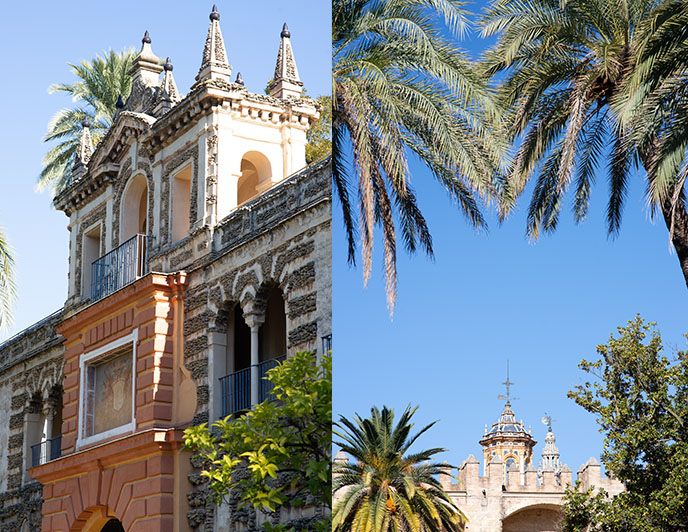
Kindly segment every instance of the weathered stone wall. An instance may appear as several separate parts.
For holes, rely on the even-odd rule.
[[[30,403],[33,396],[46,397],[62,383],[63,355],[62,339],[54,330],[61,317],[61,311],[53,314],[0,345],[0,529],[4,532],[18,532],[25,521],[29,523],[30,530],[40,530],[42,497],[40,484],[25,478],[24,453],[26,448],[24,419],[26,414],[35,410],[37,405]]]
[[[158,269],[185,269],[189,275],[185,304],[184,347],[185,363],[197,385],[198,409],[194,423],[213,421],[212,388],[218,386],[218,376],[212,372],[211,334],[222,330],[223,310],[237,303],[246,314],[261,313],[261,295],[266,286],[277,285],[281,290],[286,301],[288,355],[300,350],[320,351],[320,337],[331,333],[331,163],[327,161],[303,171],[236,211],[221,222],[212,235],[206,230],[199,231],[167,254],[151,259]],[[209,504],[206,483],[197,470],[189,479],[194,488],[188,498],[191,508],[188,517],[191,526],[200,530],[214,530],[214,519],[217,509]],[[219,510],[217,530],[257,530],[262,522],[255,512],[237,508],[237,502],[230,497],[229,505]],[[309,518],[316,510],[312,508],[297,518]],[[279,519],[279,516],[263,516],[263,519]]]
[[[572,471],[565,465],[558,476],[552,471],[544,471],[541,481],[537,477],[537,472],[533,466],[527,468],[523,475],[517,470],[509,470],[508,484],[504,487],[501,460],[494,460],[488,464],[485,477],[479,475],[479,461],[471,455],[458,469],[458,482],[452,482],[450,471],[440,477],[441,483],[452,499],[465,514],[469,520],[468,530],[476,532],[515,532],[528,531],[554,532],[561,516],[560,510],[564,493],[567,487],[573,484]],[[578,478],[584,490],[590,487],[605,489],[610,496],[614,496],[623,491],[623,484],[616,479],[601,477],[599,463],[592,458],[578,470]]]

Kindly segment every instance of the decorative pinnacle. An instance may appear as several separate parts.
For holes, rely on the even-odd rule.
[[[115,107],[118,109],[122,109],[124,106],[124,104],[121,93],[120,95],[119,93],[118,97]]]
[[[170,60],[170,59],[169,55],[166,59],[166,61],[163,67],[165,71],[171,71],[173,70],[173,66]]]
[[[291,35],[286,22],[285,22],[282,29],[281,34],[280,34],[282,38],[287,37],[285,38],[290,38]]]
[[[243,86],[244,85],[245,85],[240,72],[238,72],[236,77],[235,82],[236,83]]]
[[[218,11],[217,10],[216,5],[213,5],[212,11],[209,17],[211,21],[216,20],[220,21],[220,15]]]
[[[152,42],[148,31],[146,30],[144,35],[142,39],[142,43],[146,44],[150,44]]]

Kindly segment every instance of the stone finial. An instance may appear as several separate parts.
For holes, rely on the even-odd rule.
[[[124,109],[124,104],[121,93],[120,95],[119,93],[117,100],[115,104],[116,109],[121,110],[123,107]]]
[[[82,129],[76,153],[78,161],[79,161],[85,166],[87,165],[93,152],[93,147],[90,132],[90,122],[86,117],[82,122]]]
[[[334,460],[332,460],[336,463],[348,463],[348,458],[346,454],[340,449],[336,454]]]
[[[240,72],[238,72],[234,83],[244,86],[245,84],[242,77]]]
[[[479,462],[476,457],[472,454],[471,453],[465,461],[465,463],[470,464],[479,464]]]
[[[300,80],[294,57],[290,40],[291,35],[285,22],[280,35],[281,39],[273,80],[268,88],[270,95],[280,98],[299,98],[303,91],[303,84]]]
[[[90,132],[90,123],[88,118],[84,118],[81,123],[82,127],[81,133],[76,150],[76,158],[72,170],[72,180],[74,181],[80,178],[86,173],[89,162],[93,152],[93,147]]]
[[[229,82],[231,73],[231,67],[228,63],[226,50],[219,24],[220,15],[214,4],[210,17],[210,24],[205,44],[201,66],[195,79],[199,83],[204,81],[217,79]]]
[[[159,76],[163,69],[159,58],[153,53],[151,45],[151,39],[147,30],[142,39],[142,47],[139,53],[134,60],[129,73],[132,77],[132,92],[135,92],[136,85],[142,85],[146,87],[158,86]]]

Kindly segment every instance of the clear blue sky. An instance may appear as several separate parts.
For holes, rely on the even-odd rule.
[[[439,423],[418,441],[418,448],[441,446],[450,450],[439,458],[458,466],[471,452],[483,462],[479,439],[501,412],[507,359],[511,362],[515,416],[532,426],[538,461],[547,429],[540,421],[545,412],[550,413],[562,459],[575,471],[591,456],[599,457],[603,443],[593,417],[566,397],[566,392],[585,378],[576,365],[583,358],[596,358],[596,347],[637,314],[658,323],[666,346],[686,349],[684,333],[688,332],[688,293],[675,255],[669,252],[668,235],[661,219],[651,223],[640,176],[636,176],[628,196],[621,233],[614,241],[607,238],[604,221],[607,193],[606,175],[599,174],[588,220],[576,227],[567,204],[558,231],[534,244],[525,239],[525,200],[501,228],[491,212],[489,235],[475,233],[425,168],[414,165],[412,182],[433,236],[436,258],[433,263],[420,254],[410,259],[403,251],[399,253],[399,289],[394,320],[390,320],[386,306],[381,243],[374,249],[374,269],[368,288],[364,290],[361,269],[349,269],[339,205],[335,202],[334,243],[334,413],[350,416],[357,412],[365,416],[372,405],[389,405],[400,413],[407,404],[418,405],[417,427],[438,419]],[[475,58],[485,44],[474,33],[466,45]]]
[[[18,262],[17,273],[19,300],[15,309],[15,327],[0,332],[0,342],[61,307],[67,297],[68,245],[67,217],[52,207],[49,193],[36,194],[34,187],[47,146],[42,142],[49,120],[59,109],[73,105],[65,95],[49,95],[47,89],[52,83],[77,81],[69,72],[68,62],[76,63],[108,49],[139,48],[144,31],[150,31],[153,51],[161,58],[171,56],[176,82],[181,92],[187,93],[199,68],[213,2],[127,1],[111,3],[85,1],[55,2],[39,1],[29,4],[7,3],[0,18],[0,114],[3,126],[0,130],[0,155],[3,162],[1,176],[3,193],[0,197],[0,224],[8,234]],[[249,90],[261,93],[274,71],[282,25],[286,20],[291,31],[293,47],[300,75],[310,95],[328,94],[331,90],[330,61],[330,3],[305,0],[246,2],[216,1],[221,17],[220,22],[234,76],[239,70]]]

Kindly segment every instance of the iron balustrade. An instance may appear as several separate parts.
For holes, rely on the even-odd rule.
[[[62,435],[47,440],[31,446],[32,468],[50,461],[57,459],[61,457],[61,445]]]
[[[148,273],[148,235],[137,234],[110,252],[94,261],[91,266],[91,279],[90,302],[95,302],[109,295],[140,278]]]
[[[251,406],[251,366],[220,378],[222,409],[222,417],[233,415],[249,410]],[[286,359],[286,354],[282,356],[265,361],[258,364],[258,372],[259,402],[267,400],[271,401],[276,399],[272,393],[274,385],[265,378],[269,370],[282,363]]]
[[[267,372],[283,362],[287,356],[283,355],[282,356],[262,362],[258,365],[259,375],[259,402],[262,402],[266,400],[271,401],[276,400],[272,392],[274,384],[267,379]]]
[[[249,367],[220,378],[222,401],[222,417],[235,414],[250,408],[250,374],[251,368]]]

